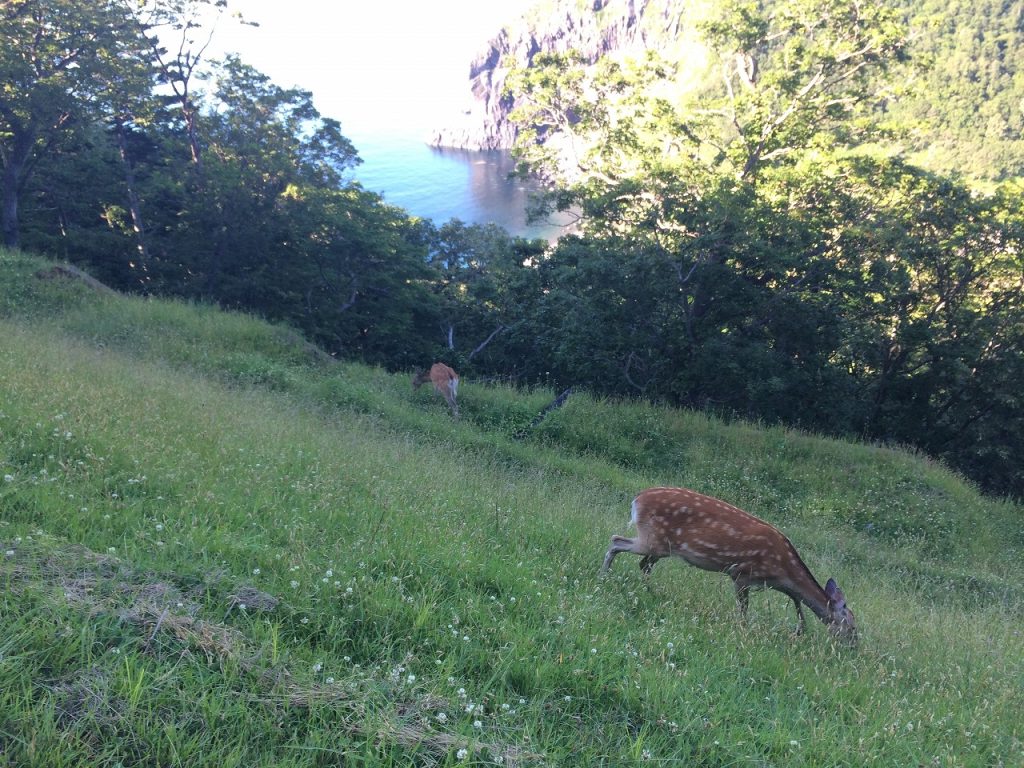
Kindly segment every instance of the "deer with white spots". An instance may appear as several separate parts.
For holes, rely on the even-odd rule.
[[[741,614],[745,619],[750,589],[773,588],[789,596],[795,604],[799,622],[797,634],[805,628],[801,604],[806,604],[835,636],[852,644],[857,643],[854,617],[834,580],[830,578],[824,588],[820,586],[787,537],[773,526],[725,502],[687,489],[658,487],[642,491],[632,502],[632,520],[639,534],[633,539],[613,535],[601,571],[606,572],[619,552],[630,552],[642,556],[639,567],[647,575],[660,558],[676,556],[701,569],[728,574],[733,580]]]
[[[428,381],[432,382],[434,390],[443,396],[450,407],[454,418],[459,419],[458,406],[456,400],[459,378],[454,369],[442,363],[434,363],[431,368],[417,373],[412,380],[413,389],[417,390]]]

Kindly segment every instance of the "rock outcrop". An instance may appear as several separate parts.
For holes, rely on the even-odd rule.
[[[508,119],[515,103],[503,93],[510,63],[529,64],[538,53],[576,51],[590,64],[609,54],[641,54],[647,47],[663,48],[666,41],[678,41],[683,33],[683,20],[694,3],[683,0],[593,0],[585,3],[578,0],[546,0],[534,8],[520,23],[507,27],[491,40],[471,64],[469,73],[470,87],[469,103],[463,114],[447,126],[437,129],[427,140],[433,146],[472,149],[511,148],[516,137],[516,126]]]

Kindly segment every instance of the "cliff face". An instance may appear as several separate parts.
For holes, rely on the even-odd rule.
[[[548,0],[537,5],[520,23],[507,27],[491,40],[470,65],[470,93],[466,110],[449,125],[436,130],[427,140],[434,146],[479,149],[510,148],[516,137],[516,127],[507,119],[515,104],[502,93],[509,70],[507,62],[530,63],[539,52],[563,52],[574,50],[592,63],[609,54],[641,54],[645,48],[663,48],[668,40],[673,44],[685,35],[682,22],[694,5],[683,0]]]

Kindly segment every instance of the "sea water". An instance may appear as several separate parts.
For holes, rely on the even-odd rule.
[[[516,236],[552,240],[567,232],[573,218],[567,214],[553,214],[540,221],[527,221],[527,207],[530,195],[538,189],[536,184],[510,176],[515,164],[509,152],[503,150],[479,151],[433,148],[418,136],[392,133],[359,133],[348,135],[363,162],[348,173],[368,190],[381,194],[388,203],[402,208],[412,215],[433,220],[438,226],[453,218],[472,224],[495,223]]]

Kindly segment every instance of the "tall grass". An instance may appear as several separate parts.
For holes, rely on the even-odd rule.
[[[1024,765],[1020,555],[1024,533],[1020,507],[983,498],[941,467],[906,453],[741,424],[635,403],[612,403],[578,395],[532,430],[528,424],[554,394],[463,383],[461,422],[451,422],[440,398],[410,389],[408,377],[323,359],[286,330],[249,318],[176,303],[99,295],[82,286],[32,277],[40,262],[9,254],[0,258],[0,638],[0,765],[573,765]],[[782,526],[818,576],[836,575],[857,614],[862,641],[856,651],[833,645],[819,624],[797,639],[789,599],[772,592],[755,595],[749,625],[739,624],[729,579],[673,563],[660,564],[647,582],[624,556],[605,580],[596,575],[611,533],[624,533],[630,495],[654,483],[684,484],[726,498]]]

